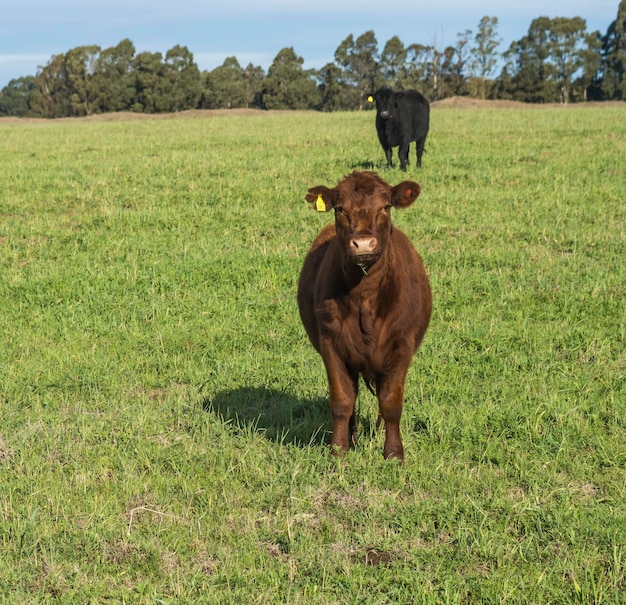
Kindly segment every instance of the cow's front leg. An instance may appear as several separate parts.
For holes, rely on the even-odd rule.
[[[393,166],[392,160],[393,156],[393,151],[391,147],[386,147],[384,150],[386,155],[387,167],[390,168]]]
[[[347,375],[338,379],[337,375],[332,380],[329,376],[329,383],[330,405],[332,420],[331,454],[338,454],[348,452],[351,441],[353,444],[356,437],[356,429],[355,406],[357,390],[357,381],[352,379]]]
[[[409,143],[401,144],[398,149],[398,154],[400,162],[400,168],[402,171],[406,171],[407,164],[408,160],[409,150]]]
[[[330,407],[332,418],[331,454],[338,454],[348,452],[351,439],[354,443],[356,428],[355,405],[358,389],[358,375],[352,375],[338,357],[327,352],[323,357],[328,377],[330,401]]]
[[[385,459],[395,458],[403,462],[404,458],[404,453],[400,430],[400,420],[402,412],[404,395],[404,382],[406,374],[406,370],[393,374],[378,383],[377,388],[380,416],[385,424],[385,434],[384,455]]]

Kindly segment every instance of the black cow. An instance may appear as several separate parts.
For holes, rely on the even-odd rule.
[[[417,90],[411,90],[395,92],[388,88],[381,88],[369,99],[376,102],[376,126],[379,140],[385,152],[388,167],[392,167],[392,148],[398,146],[398,154],[401,170],[406,171],[410,142],[416,142],[417,167],[421,167],[421,159],[429,127],[429,117],[430,107],[428,101]]]

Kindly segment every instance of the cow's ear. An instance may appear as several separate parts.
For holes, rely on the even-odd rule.
[[[315,209],[319,212],[326,212],[333,208],[336,202],[337,196],[337,191],[324,186],[317,186],[308,190],[308,191],[305,197],[306,201],[315,205]]]
[[[405,208],[411,205],[419,195],[421,191],[421,187],[418,183],[411,181],[404,181],[392,188],[392,205],[397,208]]]

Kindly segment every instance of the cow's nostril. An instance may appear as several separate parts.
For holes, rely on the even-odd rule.
[[[377,239],[374,237],[366,237],[364,238],[354,238],[351,242],[352,248],[355,254],[360,255],[370,254],[376,250],[377,244]]]

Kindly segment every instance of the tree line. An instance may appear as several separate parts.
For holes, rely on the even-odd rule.
[[[177,45],[165,53],[137,52],[132,42],[125,38],[116,47],[81,46],[55,56],[34,75],[12,80],[0,93],[0,115],[53,118],[123,111],[146,113],[174,112],[189,109],[248,108],[334,111],[364,109],[367,95],[384,85],[397,89],[418,88],[431,102],[453,96],[466,96],[537,103],[564,103],[594,100],[626,100],[626,0],[621,0],[616,17],[605,33],[587,32],[585,19],[538,17],[531,22],[527,34],[499,54],[498,17],[482,17],[475,33],[469,29],[457,35],[455,44],[441,49],[435,44],[425,45],[414,43],[407,46],[395,35],[380,50],[373,30],[356,37],[351,34],[335,50],[334,61],[318,69],[303,69],[304,60],[291,47],[280,50],[268,70],[250,64],[243,68],[235,57],[228,57],[222,65],[210,71],[200,71],[187,47]]]

